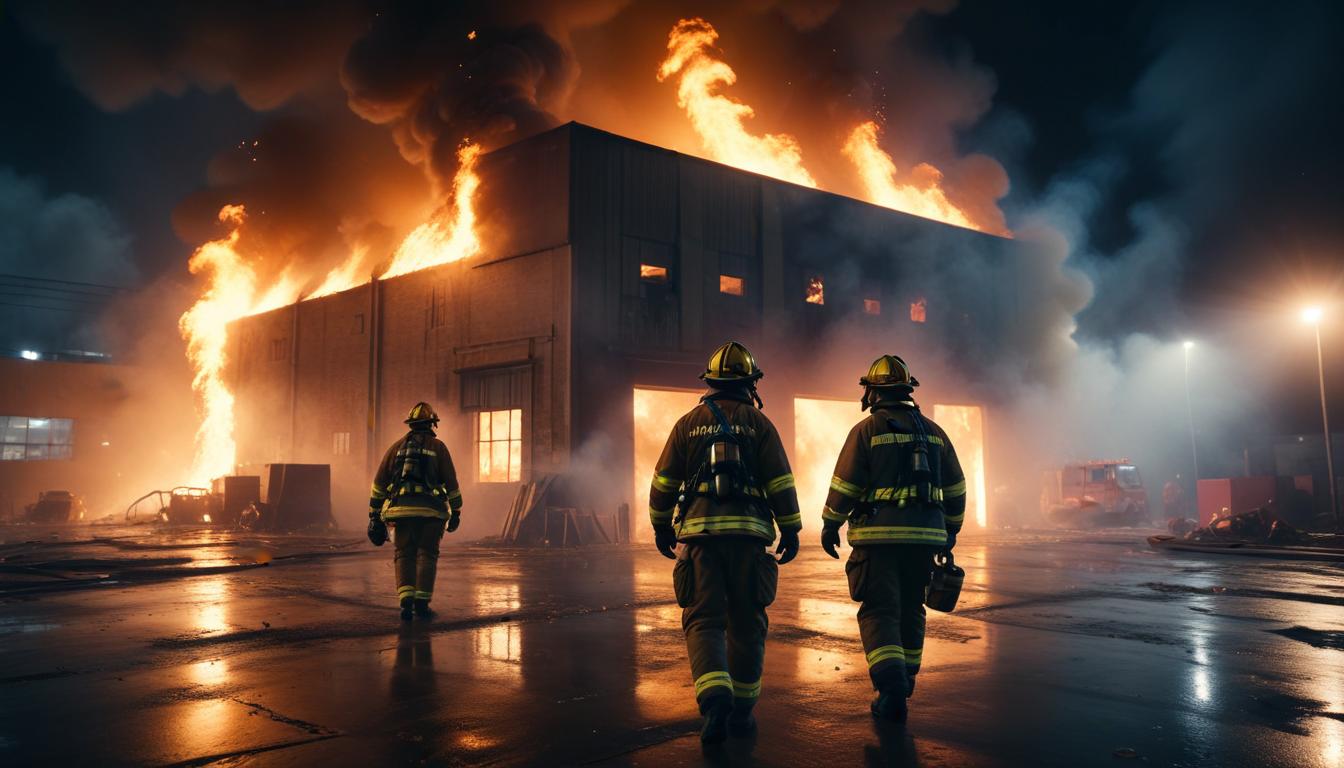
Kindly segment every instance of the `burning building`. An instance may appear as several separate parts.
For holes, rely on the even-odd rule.
[[[878,353],[903,353],[924,381],[920,400],[956,441],[971,480],[969,528],[996,522],[986,491],[1012,469],[1010,431],[995,432],[995,405],[1007,381],[1019,376],[1041,332],[1027,318],[1041,288],[1030,277],[1037,247],[729,167],[571,123],[480,156],[475,208],[479,250],[471,257],[368,283],[237,320],[230,329],[225,378],[233,392],[238,469],[250,473],[271,462],[331,463],[335,514],[348,526],[361,519],[374,466],[388,444],[402,433],[404,413],[418,400],[433,402],[443,419],[439,433],[454,454],[466,501],[463,530],[471,537],[496,533],[519,483],[543,474],[565,474],[586,497],[581,505],[607,510],[628,502],[634,531],[646,529],[645,501],[652,464],[671,424],[701,393],[697,378],[710,351],[728,338],[746,342],[767,372],[760,391],[791,452],[808,523],[814,531],[838,446],[859,415],[857,378]]]

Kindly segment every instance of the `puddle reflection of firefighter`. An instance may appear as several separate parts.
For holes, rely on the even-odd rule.
[[[729,734],[748,737],[756,730],[752,709],[760,696],[767,623],[766,607],[775,599],[779,563],[787,563],[796,556],[801,519],[793,477],[778,431],[761,411],[755,383],[763,376],[747,348],[731,341],[714,352],[702,377],[711,390],[675,424],[657,464],[650,494],[650,513],[659,552],[677,560],[673,574],[675,596],[683,612],[683,622],[697,701],[704,720],[701,737],[704,743],[719,743]],[[775,540],[776,524],[780,532],[779,561],[764,549]],[[673,552],[680,541],[680,555]]]
[[[454,467],[447,448],[435,435],[434,428],[439,420],[431,406],[422,402],[412,408],[405,422],[410,428],[409,432],[390,447],[378,467],[371,491],[368,538],[379,547],[388,539],[386,523],[394,527],[395,571],[402,620],[410,620],[413,614],[427,619],[431,614],[429,604],[433,593],[440,543],[445,530],[452,532],[459,527],[462,500]]]
[[[858,621],[873,684],[878,694],[870,709],[880,719],[904,722],[922,657],[925,623],[924,598],[931,576],[933,555],[943,551],[950,553],[965,516],[966,482],[951,442],[939,426],[921,414],[911,395],[918,384],[901,358],[887,354],[875,361],[860,382],[864,389],[862,406],[873,413],[852,428],[839,456],[823,513],[822,547],[836,559],[840,525],[849,522],[848,541],[853,548],[845,567],[852,599],[860,603]]]

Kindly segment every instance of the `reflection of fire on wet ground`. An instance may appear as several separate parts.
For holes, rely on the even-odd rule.
[[[0,596],[57,592],[113,584],[121,585],[217,575],[320,558],[366,553],[358,539],[302,536],[239,537],[226,532],[190,531],[173,534],[147,533],[134,529],[112,529],[92,535],[64,530],[26,527],[0,532]]]

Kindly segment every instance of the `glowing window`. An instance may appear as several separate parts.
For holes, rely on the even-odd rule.
[[[985,450],[984,417],[980,406],[933,404],[933,419],[944,429],[956,450],[967,484],[967,522],[983,528],[987,526],[986,465]]]
[[[824,282],[821,276],[815,275],[808,278],[805,296],[805,301],[810,304],[821,305],[825,305],[824,288]]]
[[[640,264],[640,277],[643,281],[656,284],[667,284],[669,276],[667,267],[648,264]]]
[[[333,432],[333,455],[350,455],[350,444],[351,432]]]
[[[18,417],[0,417],[0,460],[68,460],[72,458],[73,446],[73,419]]]
[[[744,295],[744,278],[736,276],[720,274],[719,288],[720,292],[729,295],[740,296]]]
[[[925,323],[927,318],[927,300],[921,297],[910,304],[910,320],[917,323]]]
[[[519,482],[521,475],[522,444],[521,437],[521,409],[482,411],[478,414],[477,450],[478,456],[478,481],[483,482]]]
[[[881,313],[881,304],[880,300],[874,299],[863,299],[863,306],[865,314],[873,316],[879,316]]]

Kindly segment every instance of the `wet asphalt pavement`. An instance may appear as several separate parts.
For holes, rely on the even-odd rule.
[[[968,579],[957,614],[931,616],[923,670],[907,728],[877,726],[866,711],[871,692],[841,565],[812,547],[782,571],[771,623],[758,736],[703,752],[668,562],[649,547],[551,551],[498,550],[446,541],[432,621],[402,625],[396,615],[390,546],[376,551],[355,534],[330,539],[241,537],[214,532],[85,527],[58,533],[32,528],[0,529],[0,765],[553,765],[1006,766],[1011,765],[1344,766],[1344,566],[1150,552],[1139,533],[968,536],[957,549]]]

